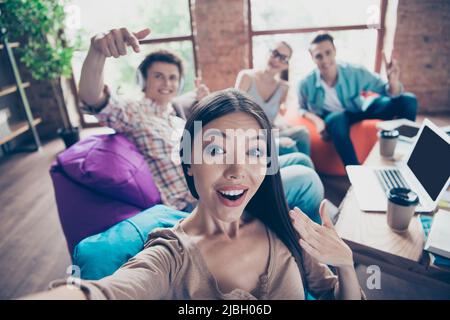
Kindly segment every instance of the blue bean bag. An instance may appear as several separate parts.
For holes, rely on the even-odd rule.
[[[149,234],[154,229],[160,227],[173,227],[180,219],[188,217],[189,213],[178,211],[163,205],[157,205],[139,213],[131,218],[122,221],[104,232],[88,237],[80,242],[74,249],[72,260],[74,265],[79,267],[80,271],[80,278],[87,280],[98,280],[112,274],[126,262],[142,250]],[[306,300],[316,300],[312,295],[306,292]]]
[[[88,280],[97,280],[110,275],[114,273],[117,269],[143,249],[145,243],[148,235],[153,229],[161,227],[171,227],[177,223],[180,219],[187,217],[189,213],[178,211],[163,205],[156,205],[128,219],[122,221],[105,231],[101,233],[87,237],[76,245],[72,258],[73,264],[80,268],[80,278]]]

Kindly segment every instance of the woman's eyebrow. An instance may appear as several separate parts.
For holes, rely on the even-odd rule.
[[[212,136],[220,136],[224,138],[226,138],[227,137],[225,132],[221,131],[217,129],[212,129],[214,130],[207,130],[204,135],[204,138],[208,138]]]
[[[266,136],[262,134],[259,134],[259,135],[251,137],[251,138],[248,139],[252,140],[265,140],[266,138]]]
[[[207,131],[204,136],[204,138],[208,138],[212,136],[216,136],[223,137],[225,140],[227,137],[227,133],[217,129],[215,130]],[[262,134],[259,134],[252,137],[246,137],[250,140],[265,140],[266,138],[266,136]]]
[[[211,143],[224,143],[224,140],[226,140],[226,134],[221,131],[215,130],[213,131],[206,131],[203,136],[201,143],[203,148]],[[222,138],[221,140],[217,140],[217,138]]]

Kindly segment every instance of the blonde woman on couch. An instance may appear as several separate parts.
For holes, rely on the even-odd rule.
[[[263,109],[273,125],[277,116],[283,116],[287,113],[286,103],[289,87],[288,78],[289,61],[292,55],[293,51],[290,45],[283,40],[271,49],[264,69],[260,70],[255,69],[243,70],[239,73],[236,81],[235,88],[248,93]],[[309,161],[313,167],[312,163],[309,158],[310,152],[310,139],[308,130],[302,126],[293,127],[283,123],[280,127],[280,153],[296,152],[300,152],[308,156]]]
[[[362,294],[353,265],[352,251],[339,237],[325,211],[325,204],[321,204],[320,213],[323,221],[321,225],[315,223],[298,209],[289,211],[284,194],[276,156],[272,147],[271,125],[263,110],[246,95],[236,90],[224,90],[208,96],[197,104],[186,124],[180,153],[186,181],[192,196],[199,200],[191,214],[172,228],[154,230],[149,236],[144,249],[126,263],[112,275],[96,281],[82,281],[78,288],[65,286],[66,281],[54,282],[52,290],[29,297],[37,299],[276,299],[305,299],[305,291],[323,299],[362,299]],[[337,275],[333,274],[327,265],[336,267]],[[199,133],[193,129],[199,123],[202,129]],[[200,153],[200,160],[194,157]]]

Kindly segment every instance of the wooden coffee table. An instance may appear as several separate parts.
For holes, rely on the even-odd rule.
[[[368,266],[373,265],[379,266],[382,272],[386,272],[407,280],[413,281],[428,286],[450,289],[450,269],[438,267],[430,264],[429,254],[423,250],[425,239],[420,220],[417,213],[413,218],[406,233],[397,233],[391,230],[387,224],[385,213],[365,212],[360,210],[351,186],[340,205],[340,214],[336,226],[337,232],[353,250],[355,262]],[[394,166],[395,162],[405,157],[411,145],[400,141],[396,149],[395,160],[385,160],[379,154],[379,143],[375,144],[364,165],[373,165]]]

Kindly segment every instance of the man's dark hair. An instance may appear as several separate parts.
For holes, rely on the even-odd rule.
[[[315,36],[313,40],[311,41],[310,45],[321,43],[319,42],[330,41],[334,47],[334,38],[328,33],[326,33],[322,32]]]
[[[149,54],[145,58],[141,63],[138,68],[142,75],[145,81],[147,78],[147,74],[148,68],[150,68],[153,63],[158,62],[173,64],[177,66],[180,74],[180,79],[183,77],[184,71],[182,59],[174,53],[167,50],[158,50]]]

